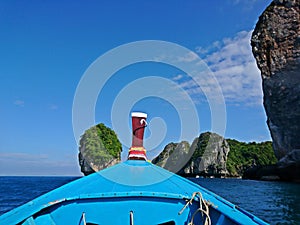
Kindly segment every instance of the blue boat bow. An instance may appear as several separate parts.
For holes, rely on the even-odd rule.
[[[0,225],[10,225],[14,224],[21,225],[67,225],[71,224],[78,225],[173,225],[196,225],[200,224],[211,225],[233,225],[237,224],[254,225],[263,225],[268,224],[257,217],[227,201],[219,196],[188,180],[146,161],[146,154],[143,145],[143,137],[147,114],[143,113],[132,113],[133,133],[132,147],[130,148],[127,161],[74,181],[37,198],[5,214],[0,217]]]
[[[36,199],[5,214],[0,217],[0,224],[20,224],[24,225],[57,224],[110,224],[114,225],[121,224],[143,224],[147,225],[154,224],[204,224],[204,220],[209,224],[267,224],[267,223],[248,212],[240,208],[202,187],[186,179],[148,162],[140,160],[129,160],[101,171],[79,179],[72,182],[41,196]],[[207,217],[203,211],[207,211],[208,215]]]

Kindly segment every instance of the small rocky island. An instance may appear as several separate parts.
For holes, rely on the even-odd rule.
[[[276,159],[273,151],[271,142],[255,143],[256,142],[248,143],[240,142],[236,140],[227,139],[217,134],[209,132],[205,132],[196,137],[191,145],[185,141],[178,143],[170,143],[166,145],[164,149],[157,157],[152,160],[153,163],[179,175],[187,177],[193,176],[214,177],[242,177],[247,169],[257,166],[264,166],[276,163]],[[86,175],[93,173],[120,162],[121,145],[114,132],[103,124],[99,124],[87,130],[81,138],[79,150],[79,162],[82,172]],[[118,151],[113,151],[115,145]],[[114,141],[109,141],[108,136]]]
[[[92,127],[85,131],[80,140],[79,152],[78,156],[80,168],[81,168],[81,172],[85,175],[89,175],[90,174],[108,167],[120,162],[120,155],[122,148],[122,146],[116,135],[114,131],[106,126],[102,122]]]
[[[187,176],[224,177],[229,175],[226,165],[227,160],[230,149],[228,144],[226,140],[222,137],[214,133],[207,132],[203,133],[193,141],[191,147],[188,142],[184,141],[180,143],[171,143],[167,145],[164,149],[152,162],[168,170],[176,173],[183,176]],[[183,163],[177,163],[179,162],[183,161]]]
[[[188,177],[192,176],[215,177],[243,177],[246,171],[251,168],[258,166],[260,167],[275,164],[277,161],[272,148],[272,144],[270,141],[259,143],[252,142],[250,143],[241,142],[231,139],[227,139],[215,133],[207,132],[200,134],[193,142],[190,147],[188,142],[184,141],[179,143],[169,143],[157,157],[152,160],[152,163],[156,164],[168,170],[176,173],[182,176]]]

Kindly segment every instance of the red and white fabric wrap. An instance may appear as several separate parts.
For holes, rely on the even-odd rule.
[[[147,160],[146,155],[146,151],[144,147],[143,146],[144,130],[147,125],[146,121],[147,115],[147,114],[140,112],[132,112],[131,116],[132,118],[132,132],[133,130],[132,143],[131,147],[129,150],[128,159],[142,159]]]

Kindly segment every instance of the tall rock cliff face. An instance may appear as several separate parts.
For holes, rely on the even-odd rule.
[[[183,141],[179,143],[170,143],[166,145],[164,149],[157,157],[152,160],[152,164],[153,163],[166,169],[172,172],[177,173],[187,162],[191,157],[193,151],[190,147],[189,143],[185,141]]]
[[[257,23],[251,39],[252,50],[258,66],[261,72],[263,85],[264,101],[265,110],[268,118],[267,122],[273,141],[273,146],[276,157],[280,160],[278,164],[278,168],[289,168],[289,172],[296,169],[299,175],[300,162],[300,0],[274,0],[267,8],[260,17]],[[296,177],[290,173],[291,179],[300,179]]]
[[[192,157],[182,170],[177,173],[180,174],[186,174],[195,175],[212,176],[217,177],[226,176],[228,173],[226,166],[227,157],[230,150],[229,146],[227,142],[223,137],[219,135],[214,133],[207,132],[206,133],[202,133],[199,137],[194,140],[194,144],[196,144],[194,152]]]
[[[153,163],[158,165],[170,171],[175,172],[180,175],[185,176],[193,176],[197,175],[208,176],[213,176],[218,177],[227,175],[226,163],[229,150],[228,142],[222,137],[214,133],[207,132],[202,134],[193,141],[191,146],[186,142],[184,141],[180,143],[171,143],[166,146],[161,154],[152,161]]]
[[[85,159],[81,153],[81,151],[78,155],[78,157],[80,168],[82,173],[86,176],[95,172],[95,171]]]

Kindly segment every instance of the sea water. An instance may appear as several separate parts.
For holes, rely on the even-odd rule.
[[[283,182],[260,181],[236,179],[230,179],[190,178],[191,181],[195,182],[221,196],[233,203],[263,219],[271,224],[300,224],[300,184]],[[0,215],[43,194],[73,180],[80,178],[78,177],[0,177]]]
[[[198,179],[192,178],[191,180],[212,191],[244,209],[252,213],[262,219],[271,224],[294,224],[300,225],[300,184],[284,182],[258,181],[253,180],[231,179],[204,179],[206,178]]]

